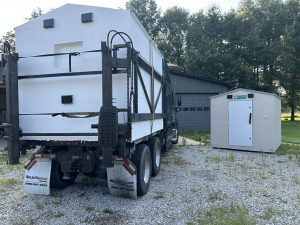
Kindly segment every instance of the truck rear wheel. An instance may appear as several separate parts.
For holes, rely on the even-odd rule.
[[[161,146],[160,139],[156,137],[151,139],[150,139],[149,143],[149,147],[151,152],[152,164],[152,176],[156,176],[159,172],[161,163]]]
[[[65,188],[70,185],[73,184],[75,179],[76,179],[76,175],[75,174],[74,178],[68,179],[63,179],[63,175],[64,175],[62,171],[61,172],[61,167],[58,161],[56,160],[52,160],[51,172],[50,179],[50,187],[53,188],[58,188],[60,189]]]
[[[131,160],[136,167],[137,169],[137,194],[140,196],[146,194],[149,188],[152,170],[152,164],[151,155],[149,147],[145,144],[139,144],[136,149],[136,151]]]

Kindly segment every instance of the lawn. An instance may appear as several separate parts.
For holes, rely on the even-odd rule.
[[[282,121],[282,141],[283,143],[279,149],[278,148],[277,154],[300,154],[300,121],[294,121],[296,122],[288,121]],[[195,140],[205,144],[210,144],[210,133],[208,132],[181,132],[180,134],[181,136]]]
[[[282,121],[282,142],[293,143],[300,144],[300,121],[290,122],[292,121]]]
[[[208,144],[210,144],[210,132],[180,132],[179,135],[184,137],[192,139],[198,141],[207,145]]]

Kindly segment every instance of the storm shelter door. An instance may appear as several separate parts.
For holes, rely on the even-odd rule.
[[[252,100],[240,100],[238,101],[230,101],[229,104],[229,145],[240,146],[249,147],[247,146],[252,146]]]

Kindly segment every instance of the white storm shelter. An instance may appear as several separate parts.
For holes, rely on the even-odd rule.
[[[18,64],[19,80],[19,96],[20,126],[23,140],[94,141],[99,140],[91,126],[98,123],[98,116],[78,119],[59,116],[50,116],[59,113],[69,113],[73,112],[82,115],[99,112],[102,105],[102,53],[94,50],[101,50],[101,42],[107,40],[109,31],[113,30],[126,33],[131,39],[134,47],[145,61],[159,76],[163,76],[163,57],[135,15],[126,10],[114,9],[72,4],[67,4],[15,28],[16,34],[16,51],[20,57]],[[127,108],[127,81],[125,73],[113,74],[113,102],[117,108]],[[163,129],[163,119],[153,119],[145,121],[132,122],[132,136],[130,142],[150,134]],[[153,92],[154,99],[158,99],[155,113],[162,113],[162,96],[160,92],[162,82],[158,79],[154,79],[153,91],[151,85],[151,75],[140,68],[148,95]],[[150,113],[145,94],[143,94],[141,80],[137,80],[139,92],[138,99],[139,106],[138,113]],[[111,45],[119,45],[129,41],[128,37],[116,35]],[[127,123],[127,112],[120,112],[118,116],[118,123]],[[83,73],[87,71],[94,71],[90,75],[70,76],[64,74],[71,72],[76,73]],[[70,104],[66,104],[61,101],[64,96],[71,98]],[[64,54],[78,52],[79,54],[69,56]],[[116,32],[110,32],[110,40]],[[43,57],[30,57],[38,55],[47,55]],[[61,74],[61,76],[51,76],[51,74]],[[123,54],[126,58],[126,51],[117,54]],[[53,56],[50,54],[62,54]],[[78,134],[86,134],[81,136]]]
[[[275,152],[280,145],[281,141],[281,101],[279,97],[274,94],[244,89],[237,89],[235,90],[211,97],[211,143],[213,148],[219,148],[266,152]]]

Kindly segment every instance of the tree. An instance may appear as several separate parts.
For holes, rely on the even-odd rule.
[[[183,8],[177,7],[176,6],[166,10],[161,20],[161,31],[158,38],[158,45],[159,49],[163,52],[168,62],[173,63],[177,65],[181,68],[184,68],[185,55],[186,37],[186,33],[188,29],[188,18],[189,14],[188,11]]]
[[[131,10],[137,17],[153,40],[157,40],[156,39],[160,30],[160,23],[161,13],[159,9],[157,7],[155,0],[131,0],[128,2],[126,2],[126,9]]]
[[[31,14],[30,17],[24,19],[27,21],[29,21],[33,19],[38,17],[39,16],[43,14],[42,11],[43,10],[39,7],[38,7],[34,9],[33,9]]]
[[[8,31],[0,40],[0,47],[2,48],[5,41],[8,41],[11,47],[11,51],[14,52],[15,50],[15,35],[14,31]],[[43,14],[41,8],[37,7],[39,8],[33,9],[33,10],[30,17],[24,19],[27,21],[31,20]],[[2,50],[3,49],[0,49],[0,53]]]
[[[281,57],[280,58],[282,74],[281,81],[281,85],[286,92],[284,97],[285,101],[291,110],[291,120],[294,121],[295,119],[295,112],[297,108],[300,104],[300,43],[300,5],[299,1],[293,0],[288,1],[286,6],[288,17],[289,18],[285,28],[285,33],[282,39],[283,44],[285,48]]]
[[[1,47],[0,52],[4,51],[3,50],[3,48],[2,50],[5,41],[9,41],[7,42],[9,43],[11,47],[11,51],[14,52],[15,52],[15,35],[14,31],[10,31],[8,32],[4,35],[2,37],[0,40],[0,49]]]
[[[196,73],[198,74],[220,80],[223,80],[224,70],[223,57],[225,56],[224,52],[224,48],[223,23],[223,17],[220,10],[217,6],[213,6],[205,13],[202,11],[192,15],[190,18],[190,24],[189,28],[187,32],[186,43],[186,61],[185,59],[186,69],[190,72]]]

